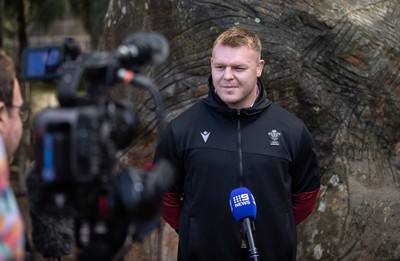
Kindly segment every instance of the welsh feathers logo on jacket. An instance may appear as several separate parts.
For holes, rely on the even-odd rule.
[[[271,140],[270,141],[270,145],[275,146],[279,146],[280,144],[278,140],[281,135],[281,133],[276,130],[273,130],[269,132],[268,135],[269,136]]]

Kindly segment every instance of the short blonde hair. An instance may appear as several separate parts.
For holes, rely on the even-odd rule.
[[[214,42],[213,47],[219,44],[222,45],[232,47],[237,47],[246,46],[252,49],[261,55],[262,46],[261,41],[259,37],[255,32],[245,28],[236,27],[232,27],[220,34]]]

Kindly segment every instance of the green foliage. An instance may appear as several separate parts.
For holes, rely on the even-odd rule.
[[[82,22],[84,27],[91,36],[92,38],[92,47],[96,48],[98,44],[100,38],[103,33],[104,27],[104,18],[108,8],[109,0],[95,0],[97,1],[89,0],[69,0],[71,7],[72,12],[75,16],[79,17]]]
[[[0,9],[0,13],[2,24],[0,24],[3,37],[3,46],[13,41],[18,33],[19,21],[16,20],[18,10],[21,10],[20,5],[24,6],[25,13],[23,14],[28,24],[35,24],[46,31],[52,23],[63,18],[66,13],[70,13],[81,21],[84,28],[90,35],[92,39],[92,48],[96,48],[103,33],[104,25],[104,19],[108,6],[109,0],[32,0],[0,0],[0,4],[3,4],[4,9]]]
[[[68,11],[69,5],[68,1],[64,0],[30,0],[29,12],[30,16],[30,20],[37,24],[41,26],[46,30],[47,30],[51,23],[57,20],[61,20],[67,11]]]
[[[15,14],[16,10],[17,10],[17,6],[19,3],[18,1],[12,0],[3,0],[4,6],[4,14],[9,16],[10,15]]]
[[[15,42],[12,40],[16,38],[16,22],[10,19],[7,19],[7,17],[4,18],[2,28],[3,37],[3,41],[2,46],[3,44],[3,49],[8,53],[10,53],[10,51]]]
[[[0,27],[1,41],[0,46],[9,54],[15,53],[15,40],[17,36],[17,20],[14,18],[16,17],[17,1],[5,0],[0,0],[0,5],[2,5],[0,9]]]

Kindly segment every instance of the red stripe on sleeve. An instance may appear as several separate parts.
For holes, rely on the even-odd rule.
[[[175,230],[179,229],[179,222],[180,212],[182,204],[182,194],[176,193],[166,193],[162,195],[163,216],[164,220]]]
[[[306,192],[299,194],[292,194],[292,208],[294,213],[296,225],[300,223],[304,220],[312,213],[314,209],[316,204],[316,200],[320,189],[317,189],[311,192]]]

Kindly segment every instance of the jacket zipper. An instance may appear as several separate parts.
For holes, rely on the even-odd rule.
[[[242,152],[242,148],[241,129],[241,114],[240,110],[237,111],[238,115],[237,128],[238,140],[238,144],[239,162],[239,166],[240,184],[241,188],[244,184],[244,179],[243,166],[243,162],[242,158],[243,158]]]

